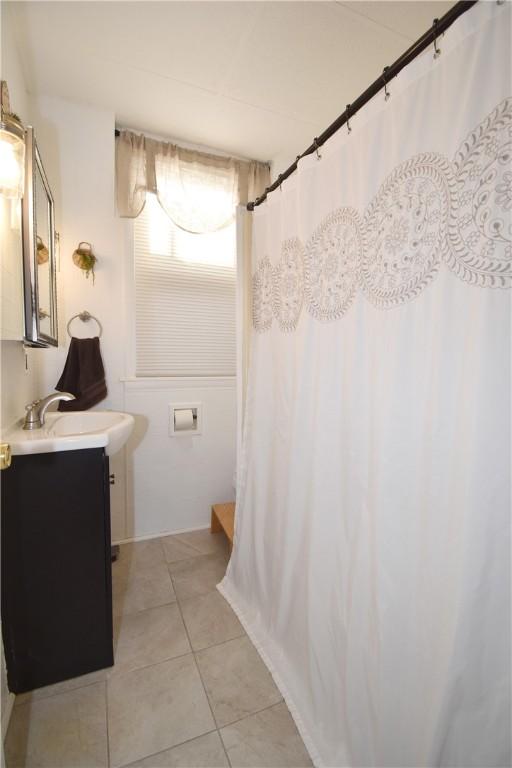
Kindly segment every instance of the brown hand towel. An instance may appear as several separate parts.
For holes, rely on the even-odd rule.
[[[68,402],[60,401],[59,406],[59,411],[70,411],[87,410],[102,400],[107,396],[104,368],[101,355],[98,337],[80,339],[72,337],[66,361],[63,372],[56,386],[57,391],[66,391],[75,395],[76,399]]]

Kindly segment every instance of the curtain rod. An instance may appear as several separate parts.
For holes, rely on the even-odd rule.
[[[302,158],[316,151],[332,136],[372,98],[383,88],[406,66],[428,47],[432,43],[436,43],[437,38],[458,18],[472,7],[479,0],[459,0],[440,19],[434,19],[432,26],[415,42],[389,67],[385,67],[383,73],[351,104],[347,105],[346,110],[314,140],[312,144],[298,156],[294,162],[268,187],[262,195],[247,204],[247,210],[251,211],[265,200],[268,194],[276,189],[297,169],[298,161]]]

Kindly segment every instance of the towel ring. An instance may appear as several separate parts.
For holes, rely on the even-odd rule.
[[[78,318],[83,322],[87,322],[92,319],[96,322],[99,328],[99,337],[101,337],[103,330],[102,326],[100,322],[96,317],[92,315],[87,311],[83,311],[71,317],[67,324],[67,332],[70,337],[72,337],[70,330],[70,326],[73,321]]]

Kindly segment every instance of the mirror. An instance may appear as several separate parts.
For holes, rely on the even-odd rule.
[[[57,319],[54,207],[53,199],[32,128],[27,126],[26,135],[26,169],[25,192],[23,200],[23,251],[24,273],[25,335],[25,342],[33,346],[58,346]]]

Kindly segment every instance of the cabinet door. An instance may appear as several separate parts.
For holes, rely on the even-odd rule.
[[[2,474],[2,627],[10,691],[18,693],[113,665],[108,458],[102,449],[85,450],[14,457],[11,467]]]

